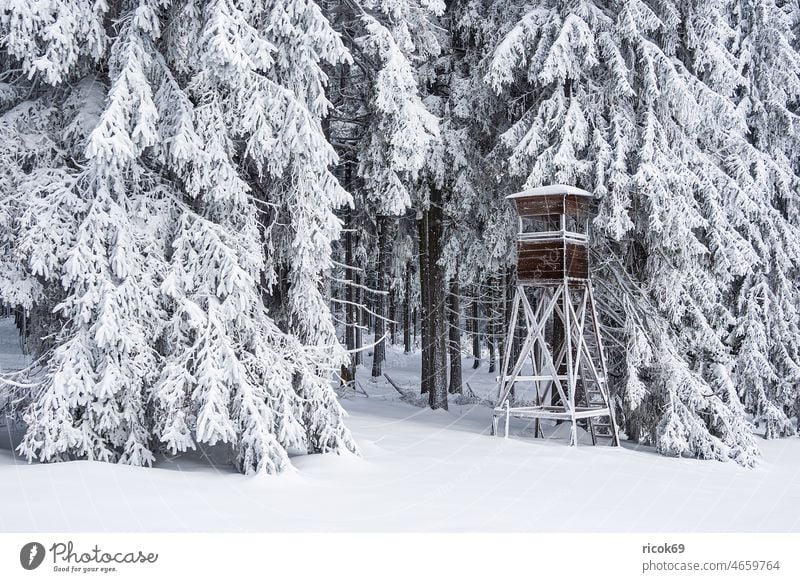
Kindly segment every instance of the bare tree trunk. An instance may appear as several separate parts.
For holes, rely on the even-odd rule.
[[[345,318],[346,322],[345,337],[346,348],[351,354],[349,371],[351,380],[355,382],[356,365],[359,354],[356,351],[357,346],[356,339],[358,319],[358,315],[356,306],[357,298],[356,288],[354,284],[357,278],[356,273],[353,267],[354,260],[353,251],[352,213],[349,212],[347,219],[347,230],[345,234],[345,264],[348,266],[346,278],[353,282],[347,286],[346,293]]]
[[[442,256],[444,230],[442,204],[442,193],[434,186],[431,190],[430,207],[423,212],[426,238],[425,244],[426,250],[424,262],[426,266],[427,301],[423,311],[423,346],[427,346],[429,354],[427,386],[430,408],[448,408],[447,393],[447,335],[445,305],[446,307],[445,268],[439,263]]]
[[[420,333],[419,308],[415,307],[413,311],[413,325],[414,329],[413,336],[414,345],[417,345],[417,339]]]
[[[506,350],[509,349],[508,334],[510,321],[511,299],[507,297],[507,288],[505,284],[505,276],[499,274],[497,284],[497,306],[498,312],[496,333],[498,345],[498,354],[500,362],[505,362],[506,356]]]
[[[496,373],[497,365],[496,366],[497,358],[497,317],[495,295],[495,280],[492,276],[487,282],[488,292],[487,309],[486,307],[487,317],[487,344],[489,352],[489,360],[488,373]]]
[[[411,279],[412,275],[411,270],[411,262],[406,267],[404,279],[405,288],[403,332],[404,346],[404,352],[409,354],[412,350],[411,339],[411,332],[412,318],[410,296],[411,298]]]
[[[563,324],[559,317],[552,316],[552,344],[553,348],[552,353],[554,358],[560,352],[565,341],[565,332]],[[551,405],[564,405],[558,391],[554,389],[551,390],[552,398]],[[557,371],[559,375],[566,374],[566,357],[559,367]],[[558,299],[557,304],[563,314],[566,306],[563,301],[563,296]],[[556,425],[561,424],[561,420],[557,420]]]
[[[488,338],[487,342],[489,354],[489,360],[488,373],[496,373],[496,354],[495,343],[493,338]]]
[[[480,367],[481,348],[480,347],[480,329],[479,314],[478,289],[475,285],[471,306],[472,316],[472,321],[471,325],[472,331],[472,349],[474,358],[474,362],[472,368],[476,369]]]
[[[419,240],[419,274],[421,319],[420,323],[422,340],[421,341],[421,394],[428,393],[432,377],[431,368],[432,363],[430,343],[432,339],[429,327],[430,291],[429,278],[428,223],[429,211],[424,211],[418,222]]]
[[[355,320],[358,324],[355,328],[355,347],[356,351],[354,355],[354,366],[362,365],[363,361],[363,354],[362,350],[363,344],[363,339],[364,311],[361,306],[363,305],[363,291],[360,286],[364,279],[361,273],[357,272],[354,275],[354,280],[357,284],[354,295],[357,306],[354,306],[355,310]],[[355,381],[355,372],[353,376]]]
[[[448,297],[449,311],[449,338],[450,374],[448,392],[452,394],[458,394],[462,393],[462,369],[460,343],[460,289],[457,277],[454,277],[450,284],[450,292]]]
[[[374,302],[374,313],[375,345],[373,350],[372,377],[380,377],[382,373],[382,365],[385,360],[386,348],[386,342],[385,338],[388,301],[387,294],[387,284],[389,265],[389,256],[391,252],[392,217],[379,216],[377,220],[378,232],[378,250],[379,254],[375,283],[375,288],[378,293]]]
[[[374,314],[379,307],[377,305],[376,297],[374,293],[365,292],[364,295],[365,304],[369,310],[364,310],[364,315],[366,319],[366,326],[368,329],[368,333],[372,333],[375,340],[377,340],[377,336],[375,336],[375,318]],[[374,269],[365,275],[366,285],[368,288],[373,290],[377,288],[377,273]]]
[[[503,275],[502,280],[504,303],[504,320],[505,324],[503,329],[504,343],[504,350],[509,350],[509,368],[513,368],[516,363],[516,353],[518,329],[515,321],[515,332],[513,336],[509,337],[509,333],[512,323],[511,318],[513,307],[514,290],[511,284],[512,278],[510,270]],[[510,396],[512,403],[515,395],[515,384],[511,384]],[[506,355],[504,351],[500,360],[505,361]]]
[[[390,343],[394,346],[396,344],[397,330],[397,310],[396,292],[394,288],[389,290],[388,300],[389,302],[389,310],[388,308],[390,322],[389,323],[390,330],[389,337]]]

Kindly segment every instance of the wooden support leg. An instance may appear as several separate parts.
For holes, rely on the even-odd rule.
[[[563,298],[564,308],[563,310],[564,336],[566,347],[566,360],[567,392],[568,404],[571,420],[571,431],[570,446],[577,446],[577,425],[575,417],[575,381],[573,351],[573,324],[571,316],[572,308],[572,299],[569,284],[565,278],[563,285]]]
[[[617,425],[616,421],[608,383],[608,369],[600,329],[600,324],[596,306],[591,282],[587,282],[587,289],[589,305],[591,309],[592,317],[592,325],[601,361],[601,370],[603,381],[600,385],[601,393],[609,410],[609,416],[612,446],[620,447]]]

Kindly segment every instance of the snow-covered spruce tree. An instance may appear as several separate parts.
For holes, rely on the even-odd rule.
[[[506,175],[501,178],[503,157],[494,150],[497,127],[506,123],[508,104],[489,90],[483,79],[485,72],[482,52],[477,48],[481,41],[473,36],[478,30],[469,22],[468,6],[466,11],[455,10],[449,22],[452,48],[446,62],[437,68],[446,71],[447,93],[434,101],[440,108],[442,138],[432,152],[430,166],[434,181],[448,193],[445,204],[447,234],[443,262],[450,268],[458,266],[458,272],[449,269],[448,277],[456,275],[461,285],[475,290],[471,302],[486,303],[487,319],[492,320],[491,294],[500,290],[498,284],[514,262],[513,252],[516,236],[516,221],[511,206],[498,202],[508,191],[517,188],[519,180]]]
[[[431,143],[439,137],[438,120],[427,110],[421,99],[414,65],[423,64],[440,53],[439,43],[432,31],[431,16],[442,13],[444,7],[442,2],[396,2],[389,4],[367,0],[363,5],[375,12],[375,17],[365,12],[361,17],[364,29],[363,34],[357,41],[366,58],[373,59],[378,65],[367,100],[372,115],[359,147],[359,175],[364,183],[364,190],[368,201],[379,215],[396,216],[403,214],[413,203],[408,185],[415,182],[426,161],[426,154]]]
[[[55,111],[45,99],[29,100],[16,104],[13,89],[8,96],[8,102],[3,101],[4,111],[0,120],[0,162],[4,171],[0,177],[0,299],[8,305],[14,305],[29,312],[41,299],[43,286],[27,266],[22,251],[24,237],[31,234],[30,229],[22,230],[20,226],[33,200],[21,197],[22,185],[27,179],[26,165],[51,167],[63,164],[58,154],[61,150],[57,144],[55,134],[58,127],[53,118]],[[64,232],[56,226],[48,232]],[[38,213],[29,218],[39,217],[44,209],[40,208]],[[39,245],[33,245],[33,251]]]
[[[175,452],[203,443],[230,442],[241,472],[275,472],[288,464],[287,449],[316,451],[355,450],[327,376],[341,354],[320,289],[339,224],[332,210],[350,200],[326,168],[337,159],[322,133],[321,118],[327,111],[321,62],[337,63],[348,54],[314,2],[262,2],[240,6],[224,0],[195,3],[161,3],[144,0],[111,5],[117,27],[106,27],[106,5],[84,4],[85,23],[63,26],[69,7],[56,5],[33,14],[17,4],[7,6],[2,22],[6,50],[28,76],[50,87],[48,104],[60,115],[68,110],[58,99],[66,80],[74,87],[89,83],[104,104],[95,115],[75,115],[91,126],[87,139],[71,136],[73,166],[64,159],[46,160],[24,179],[37,180],[25,200],[28,232],[20,224],[14,242],[24,268],[50,288],[63,287],[63,299],[57,307],[63,321],[46,380],[32,399],[26,418],[29,427],[20,449],[31,459],[88,458],[150,465],[156,442]],[[281,259],[291,264],[290,293],[283,299],[292,318],[282,330],[271,319],[262,302]],[[264,219],[268,207],[292,218],[280,233]],[[51,212],[54,224],[36,214],[37,204]]]
[[[37,89],[9,65],[2,100],[3,112],[0,116],[0,237],[0,302],[15,308],[22,338],[31,354],[49,350],[62,325],[51,311],[64,297],[64,290],[59,283],[59,267],[55,255],[61,255],[78,229],[77,211],[83,205],[71,187],[74,177],[67,165],[73,156],[80,157],[86,137],[96,122],[105,94],[101,87],[88,79],[67,91],[56,94]],[[5,400],[13,409],[8,412],[19,413],[30,400],[27,389],[19,386],[14,397]]]
[[[486,57],[487,36],[495,35],[499,32],[491,27],[484,30],[484,14],[480,5],[465,2],[455,3],[449,22],[451,49],[447,65],[437,67],[447,71],[447,92],[442,101],[442,146],[433,152],[431,165],[437,168],[434,173],[437,182],[443,184],[447,194],[445,208],[447,231],[443,263],[449,266],[458,264],[458,281],[471,293],[473,348],[476,355],[481,351],[480,338],[485,337],[489,352],[488,373],[494,373],[497,359],[502,360],[511,305],[510,296],[517,225],[513,208],[503,201],[503,196],[522,187],[522,180],[504,171],[505,153],[497,149],[498,129],[507,127],[509,114],[516,106],[492,91],[484,80],[488,63]],[[510,4],[509,9],[518,10],[519,6]]]
[[[303,419],[309,452],[355,450],[355,445],[343,422],[343,412],[330,385],[331,374],[348,361],[348,356],[338,341],[323,288],[323,277],[331,270],[331,243],[340,236],[341,222],[334,214],[335,209],[353,202],[328,168],[337,162],[337,156],[324,134],[320,119],[329,113],[330,104],[323,92],[328,79],[322,68],[323,64],[334,65],[350,59],[348,51],[315,2],[309,0],[271,1],[253,16],[275,48],[273,79],[281,84],[280,91],[271,95],[282,98],[284,109],[270,127],[281,136],[278,148],[268,135],[258,151],[266,160],[264,167],[269,177],[265,184],[266,202],[276,205],[278,218],[289,225],[288,231],[275,235],[283,240],[272,260],[289,265],[288,286],[289,331],[303,344],[306,358],[295,379],[303,407]]]
[[[747,409],[763,427],[767,438],[795,433],[791,418],[800,414],[800,355],[796,339],[800,330],[799,302],[796,281],[800,274],[799,201],[800,121],[796,115],[800,99],[800,54],[792,47],[798,45],[791,28],[797,17],[797,7],[790,4],[780,7],[773,2],[735,2],[734,7],[734,50],[737,57],[737,69],[744,79],[739,107],[749,127],[749,143],[744,147],[730,148],[724,161],[733,173],[749,181],[744,194],[757,194],[734,205],[737,224],[757,251],[759,256],[736,290],[737,324],[731,337],[737,353],[735,378]],[[767,204],[759,203],[761,195],[766,198]]]
[[[430,104],[424,104],[420,94],[431,79],[426,75],[441,50],[441,40],[436,36],[431,18],[444,12],[444,2],[412,2],[404,1],[393,5],[379,2],[371,3],[377,18],[365,19],[366,33],[361,42],[367,54],[382,64],[375,77],[375,90],[370,102],[375,113],[362,141],[359,157],[359,176],[363,179],[367,205],[375,208],[384,236],[389,216],[401,214],[415,202],[418,213],[417,227],[419,244],[422,332],[422,375],[421,390],[429,394],[429,405],[434,408],[447,407],[447,398],[445,292],[446,284],[443,268],[439,262],[442,244],[442,214],[439,199],[440,191],[430,189],[425,178],[430,149],[439,139],[438,121],[429,111]],[[383,290],[389,289],[383,277]]]
[[[372,306],[375,316],[375,340],[372,374],[380,377],[385,351],[386,322],[389,315],[388,302],[392,234],[403,229],[398,221],[416,201],[415,188],[431,143],[438,138],[438,121],[427,109],[421,98],[418,70],[441,51],[439,41],[435,34],[432,19],[443,12],[444,3],[407,0],[389,3],[371,0],[348,0],[337,3],[335,25],[343,31],[355,63],[336,70],[347,97],[340,97],[330,129],[343,154],[344,175],[352,175],[355,209],[349,213],[349,222],[362,224],[358,245],[375,258],[374,284],[377,297]]]
[[[775,191],[754,181],[760,167],[774,166],[778,153],[751,145],[747,119],[737,101],[742,87],[751,86],[739,72],[730,23],[731,4],[723,2],[653,4],[629,0],[601,4],[549,2],[516,16],[506,3],[496,3],[486,13],[479,3],[468,3],[467,18],[479,14],[489,17],[478,34],[491,52],[487,83],[520,108],[500,141],[508,156],[508,173],[525,178],[529,187],[550,182],[572,183],[595,191],[602,200],[594,231],[601,255],[616,255],[646,292],[629,300],[654,304],[654,319],[663,319],[665,326],[624,319],[625,343],[648,344],[649,349],[618,353],[627,381],[621,391],[628,432],[653,443],[664,453],[693,455],[708,458],[734,458],[743,464],[752,464],[756,450],[736,403],[719,390],[720,365],[729,370],[740,364],[727,342],[737,322],[734,292],[751,273],[762,281],[776,251],[756,244],[766,231],[785,234],[773,238],[782,254],[793,248],[794,229],[775,207]],[[599,273],[601,289],[618,285],[610,273]],[[733,167],[737,155],[745,150],[756,162]],[[623,298],[603,294],[608,312]],[[750,208],[749,221],[743,220],[742,208]],[[748,316],[738,315],[738,323],[749,322]],[[500,37],[493,36],[492,27],[500,28]]]
[[[76,457],[141,465],[151,465],[150,424],[145,412],[148,391],[159,365],[152,338],[159,336],[163,316],[158,297],[158,283],[164,267],[163,241],[170,202],[157,176],[135,161],[140,153],[155,143],[155,112],[144,75],[144,63],[135,39],[123,33],[116,39],[108,65],[109,86],[105,106],[85,140],[82,167],[38,167],[20,187],[29,193],[21,227],[20,245],[32,275],[63,287],[63,298],[54,308],[63,320],[42,386],[25,415],[27,430],[19,450],[30,459],[59,460]],[[43,80],[61,81],[70,68],[59,62],[42,70]],[[84,94],[74,93],[73,98],[87,97],[95,106],[102,97],[90,86]]]

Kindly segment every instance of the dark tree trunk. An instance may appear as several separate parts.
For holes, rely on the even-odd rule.
[[[358,324],[355,328],[355,347],[356,351],[354,355],[354,367],[363,364],[363,354],[362,350],[363,344],[363,339],[364,311],[361,306],[363,305],[363,291],[360,286],[364,279],[361,273],[357,272],[353,274],[356,285],[354,296],[356,298],[355,315],[355,320]]]
[[[498,312],[496,333],[499,349],[499,360],[502,366],[506,359],[506,352],[510,347],[508,340],[508,334],[510,322],[510,300],[507,295],[504,275],[500,275],[497,282],[498,296],[497,302]],[[504,372],[500,370],[501,375]],[[509,359],[509,366],[511,365]]]
[[[446,298],[444,267],[439,263],[443,249],[443,227],[442,194],[437,188],[431,188],[430,208],[424,209],[420,227],[420,284],[423,289],[422,330],[423,359],[422,390],[428,393],[430,408],[447,408],[447,357]]]
[[[413,326],[414,330],[413,333],[413,337],[414,345],[417,345],[417,341],[420,333],[419,310],[419,308],[414,308],[413,313]]]
[[[389,324],[390,328],[389,339],[392,345],[396,345],[397,329],[397,308],[396,293],[395,289],[390,289],[388,298],[389,304],[389,317],[390,321]]]
[[[428,223],[429,213],[425,211],[418,222],[419,237],[419,269],[421,324],[421,394],[428,393],[432,377],[431,370],[431,333],[428,327],[429,319],[428,312],[430,304],[429,292],[430,288],[429,284],[428,235]]]
[[[479,315],[478,290],[476,286],[471,304],[471,308],[472,349],[474,358],[474,362],[472,368],[476,369],[480,367],[481,348],[480,345],[480,328]]]
[[[349,211],[346,224],[347,228],[345,235],[345,264],[349,267],[346,272],[347,274],[346,278],[354,283],[347,285],[346,294],[346,306],[345,304],[346,318],[345,341],[347,350],[351,353],[350,366],[349,374],[352,381],[355,381],[356,366],[360,354],[356,351],[357,347],[357,340],[358,311],[356,305],[358,299],[357,294],[357,289],[354,284],[357,279],[357,274],[353,268],[354,259],[353,248],[353,241],[354,235],[352,231],[353,220],[351,211]]]
[[[382,365],[385,359],[386,347],[386,341],[384,337],[386,330],[386,323],[388,308],[387,285],[389,265],[389,259],[391,251],[391,239],[393,218],[381,216],[377,219],[378,233],[378,249],[379,253],[377,269],[375,280],[376,297],[374,303],[374,316],[375,344],[373,352],[372,377],[380,377],[382,373]]]
[[[565,342],[565,332],[563,323],[554,311],[552,318],[552,357],[557,358]],[[562,405],[563,403],[558,390],[551,388],[552,400],[551,405]],[[566,373],[566,358],[564,358],[557,371],[560,375]],[[564,310],[563,296],[556,301],[558,306],[562,311]],[[561,421],[556,421],[556,424],[561,424]]]
[[[514,294],[514,288],[512,284],[513,279],[511,271],[508,269],[502,280],[504,299],[504,317],[505,325],[502,331],[505,338],[504,343],[505,349],[509,351],[509,371],[513,368],[516,363],[518,351],[518,343],[519,329],[517,325],[519,322],[519,316],[514,323],[515,327],[513,336],[509,337],[509,333],[511,329]],[[515,394],[515,384],[513,384],[510,391],[510,396],[513,402]],[[503,354],[504,359],[506,354]]]
[[[410,299],[411,295],[411,279],[412,275],[411,268],[411,262],[406,267],[404,279],[405,288],[404,289],[404,315],[403,328],[404,350],[405,353],[409,353],[412,351],[411,336],[412,315],[411,310],[411,303]]]
[[[488,295],[486,312],[487,314],[487,344],[489,352],[489,360],[488,373],[496,373],[497,367],[497,314],[495,296],[495,281],[493,277],[489,278],[487,286],[488,290],[487,295]]]
[[[442,256],[444,228],[441,191],[434,187],[431,191],[430,206],[428,210],[428,254],[429,313],[430,327],[431,369],[432,377],[429,387],[429,404],[433,409],[448,408],[447,393],[447,329],[446,310],[447,294],[445,276],[445,268],[439,263]]]
[[[364,315],[366,319],[366,326],[368,329],[368,333],[372,333],[375,338],[375,319],[374,314],[379,308],[376,303],[376,297],[374,293],[366,292],[364,294],[365,304],[368,310],[364,310]],[[377,273],[375,270],[371,270],[365,277],[367,282],[366,285],[369,289],[373,290],[377,288]]]
[[[460,289],[457,277],[453,279],[450,284],[450,292],[448,296],[449,331],[450,377],[448,391],[452,394],[458,394],[462,393],[462,369],[460,343]]]

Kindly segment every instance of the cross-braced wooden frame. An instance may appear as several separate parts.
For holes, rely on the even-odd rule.
[[[612,446],[619,446],[615,419],[608,392],[606,362],[592,288],[590,280],[573,280],[566,278],[557,284],[536,286],[521,284],[516,287],[501,374],[498,380],[498,400],[493,412],[492,433],[497,435],[499,418],[505,417],[505,437],[508,437],[510,417],[535,419],[535,436],[542,434],[539,419],[561,420],[571,422],[570,445],[578,445],[578,421],[584,422],[594,445],[598,436],[610,437]],[[529,382],[534,384],[535,401],[533,405],[514,406],[514,385],[519,382]],[[556,319],[564,331],[564,338],[555,357],[546,339],[546,329],[551,319]],[[514,339],[521,308],[527,332],[512,368],[510,347]],[[520,375],[527,361],[531,363],[532,375]]]

